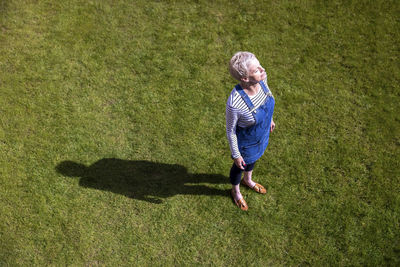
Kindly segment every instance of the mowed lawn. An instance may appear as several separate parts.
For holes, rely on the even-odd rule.
[[[9,266],[185,266],[189,265],[242,266],[398,266],[400,262],[400,19],[400,1],[392,1],[105,1],[25,1],[0,1],[0,265]],[[235,83],[228,73],[228,61],[235,52],[244,50],[254,52],[267,71],[269,84],[276,101],[274,117],[276,129],[271,136],[268,149],[256,166],[253,179],[267,187],[268,195],[262,196],[242,188],[250,210],[244,213],[236,207],[229,196],[229,170],[232,162],[225,132],[225,102]]]

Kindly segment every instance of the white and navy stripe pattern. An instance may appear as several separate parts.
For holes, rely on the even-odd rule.
[[[240,157],[240,153],[238,147],[236,132],[236,127],[238,126],[244,128],[248,127],[254,124],[255,120],[247,105],[235,88],[231,92],[226,105],[226,132],[228,140],[230,147],[232,157],[236,158]],[[272,96],[267,84],[267,78],[263,81],[266,86],[268,90],[267,95],[261,87],[256,95],[249,97],[254,106],[253,110],[256,109],[263,104],[264,104],[268,96]]]

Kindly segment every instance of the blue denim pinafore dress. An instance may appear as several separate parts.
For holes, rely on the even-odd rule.
[[[271,122],[274,109],[275,101],[270,91],[262,80],[260,84],[267,97],[264,104],[260,106],[256,109],[248,96],[239,84],[235,87],[237,91],[241,96],[245,102],[253,116],[255,120],[255,124],[245,128],[237,126],[236,128],[236,132],[239,150],[246,164],[250,164],[255,162],[263,155],[265,150],[267,147],[269,139]]]

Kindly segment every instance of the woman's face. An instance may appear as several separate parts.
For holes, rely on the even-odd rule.
[[[257,59],[255,59],[250,63],[249,68],[248,82],[255,83],[257,83],[265,79],[266,77],[266,73],[264,68],[262,67]]]

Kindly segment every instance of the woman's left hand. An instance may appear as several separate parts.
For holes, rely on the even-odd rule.
[[[270,132],[274,131],[275,127],[275,124],[273,120],[271,121]]]

